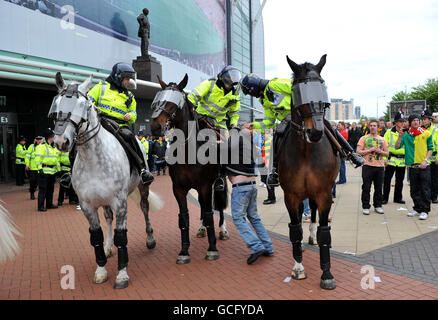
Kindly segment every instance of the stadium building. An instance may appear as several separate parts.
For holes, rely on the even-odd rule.
[[[161,62],[163,81],[168,82],[179,82],[187,72],[189,80],[186,90],[191,90],[204,80],[215,76],[225,65],[230,64],[240,69],[243,75],[252,71],[264,77],[264,34],[262,11],[267,0],[66,0],[0,0],[0,182],[10,181],[15,176],[15,147],[19,136],[24,135],[28,140],[28,145],[45,128],[54,126],[46,117],[56,91],[54,78],[57,71],[61,72],[66,80],[84,81],[92,73],[94,84],[105,79],[116,62],[130,62],[140,56],[140,39],[137,35],[138,29],[137,17],[145,7],[149,10],[148,18],[151,26],[150,35],[149,54]],[[151,113],[150,105],[156,93],[160,88],[157,83],[142,80],[135,92],[138,117],[134,128],[149,130],[148,125]],[[242,95],[240,123],[248,122],[264,114],[257,100]]]

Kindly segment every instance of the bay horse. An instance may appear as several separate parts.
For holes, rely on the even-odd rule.
[[[287,61],[293,72],[293,101],[291,118],[285,131],[278,154],[278,169],[280,184],[284,192],[284,200],[290,217],[289,234],[293,249],[293,257],[295,261],[291,274],[293,279],[303,279],[307,277],[302,262],[302,246],[303,232],[301,223],[303,208],[301,202],[308,197],[312,208],[312,222],[310,226],[311,235],[309,240],[316,238],[320,251],[320,266],[322,270],[320,285],[323,289],[332,289],[336,288],[336,282],[330,271],[330,251],[331,243],[330,226],[328,226],[328,218],[332,203],[332,187],[338,174],[340,165],[340,159],[333,149],[324,128],[324,119],[325,109],[331,105],[328,99],[325,85],[320,73],[326,62],[326,55],[323,55],[318,64],[314,65],[308,62],[298,65],[287,57]],[[319,225],[316,229],[315,216],[315,204],[319,215]]]
[[[218,165],[210,163],[204,164],[199,163],[197,157],[193,163],[189,161],[189,157],[198,150],[202,143],[191,140],[192,134],[195,141],[198,130],[194,124],[196,123],[195,112],[187,100],[184,90],[188,81],[187,73],[179,84],[171,83],[167,84],[159,78],[162,91],[158,92],[153,103],[153,110],[151,125],[152,135],[162,135],[166,128],[177,130],[183,134],[181,138],[174,137],[171,146],[178,143],[184,150],[184,156],[181,162],[169,164],[169,174],[172,180],[172,189],[179,207],[179,227],[181,231],[181,242],[182,248],[177,257],[176,264],[185,264],[190,262],[189,249],[190,245],[189,232],[189,214],[187,204],[187,194],[192,189],[197,190],[199,203],[201,208],[201,218],[202,224],[206,228],[209,245],[205,260],[215,260],[219,258],[219,254],[217,250],[213,216],[213,207],[220,212],[220,239],[228,239],[228,233],[226,229],[222,211],[227,207],[228,196],[227,183],[224,191],[213,191],[213,183],[217,177]],[[197,235],[202,237],[202,225]],[[189,147],[193,143],[193,150]]]
[[[56,78],[56,84],[59,90],[58,94],[54,99],[48,116],[55,121],[55,143],[60,151],[70,152],[74,144],[77,152],[72,171],[72,184],[78,196],[81,208],[90,225],[90,243],[94,247],[97,265],[94,278],[94,282],[98,284],[105,282],[108,278],[105,266],[108,257],[112,255],[112,249],[113,243],[118,249],[118,274],[113,287],[119,289],[128,287],[129,279],[127,271],[128,262],[127,239],[127,203],[128,195],[138,190],[141,198],[140,205],[146,221],[147,245],[148,249],[153,249],[156,244],[149,218],[149,205],[159,208],[159,198],[143,184],[137,170],[131,168],[126,152],[116,137],[104,128],[101,124],[97,109],[91,102],[87,95],[92,80],[91,76],[80,85],[74,83],[67,85],[58,71]],[[100,223],[98,212],[98,207],[103,207],[108,228],[105,247],[103,245],[104,238]],[[113,237],[112,230],[113,210],[116,216],[116,224]],[[141,147],[145,159],[145,149]]]

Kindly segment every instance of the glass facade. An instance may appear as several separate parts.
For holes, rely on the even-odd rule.
[[[231,65],[237,68],[241,71],[243,76],[251,72],[252,68],[251,61],[251,0],[240,0],[234,6],[232,10],[231,25]],[[244,107],[252,107],[252,99],[247,95],[241,94],[241,109],[239,122],[244,123],[253,121],[253,110]]]

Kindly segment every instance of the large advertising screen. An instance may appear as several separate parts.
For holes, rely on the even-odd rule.
[[[30,10],[38,11],[42,13],[68,22],[72,21],[77,25],[135,45],[140,47],[140,39],[137,35],[139,26],[137,20],[137,16],[142,13],[144,7],[150,11],[148,17],[151,29],[149,51],[168,57],[210,75],[215,75],[226,64],[226,7],[225,0],[175,0],[169,1],[147,0],[12,0],[0,0],[12,3]]]

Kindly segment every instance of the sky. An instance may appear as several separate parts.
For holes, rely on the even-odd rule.
[[[270,79],[275,77],[288,78],[292,74],[286,60],[286,55],[298,64],[309,62],[316,64],[323,54],[327,54],[327,62],[321,74],[327,85],[329,97],[347,100],[354,99],[354,106],[361,106],[361,114],[371,117],[382,116],[393,95],[400,91],[411,91],[413,87],[423,84],[429,79],[438,77],[438,0],[379,0],[354,1],[336,0],[267,0],[263,13],[263,18],[265,37],[265,78]]]

